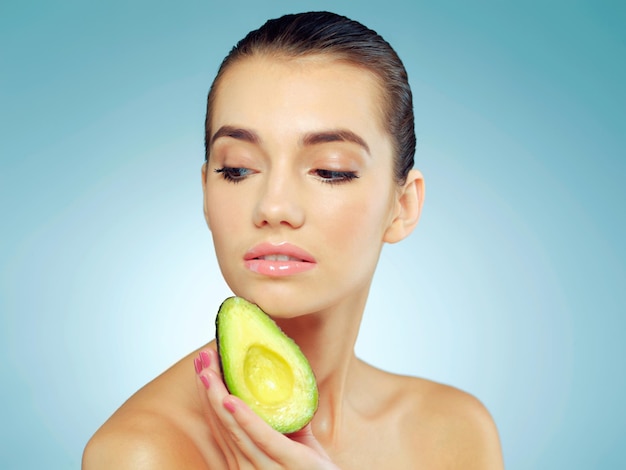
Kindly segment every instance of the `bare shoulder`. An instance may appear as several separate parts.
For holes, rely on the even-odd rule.
[[[405,420],[404,425],[409,429],[418,430],[417,435],[428,441],[432,450],[441,458],[445,459],[445,468],[482,469],[502,469],[503,463],[499,435],[493,418],[482,402],[472,395],[454,387],[418,378],[404,378],[407,384],[404,401],[409,412],[405,415],[416,419]]]
[[[411,462],[421,468],[503,469],[503,461],[498,431],[490,413],[476,397],[457,388],[424,379],[387,373],[376,369],[371,376],[370,390],[378,389],[381,409],[392,410],[393,426],[397,428],[403,448],[409,450]]]
[[[82,468],[86,470],[111,469],[176,469],[180,468],[197,469],[206,469],[212,451],[207,442],[207,433],[198,401],[192,362],[192,354],[180,361],[167,371],[142,388],[117,410],[97,431],[86,445],[83,455]],[[180,384],[188,384],[182,388]]]
[[[194,442],[183,432],[177,428],[163,416],[135,410],[126,419],[114,419],[107,422],[91,439],[88,443],[83,454],[82,468],[86,470],[111,469],[148,469],[207,468],[203,458]]]

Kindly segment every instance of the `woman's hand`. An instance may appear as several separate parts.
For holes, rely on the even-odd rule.
[[[298,432],[286,436],[274,430],[258,416],[240,399],[228,393],[220,375],[217,352],[209,348],[202,351],[194,361],[199,384],[198,388],[211,433],[224,455],[230,469],[296,469],[300,470],[337,469],[312,433],[310,424]]]

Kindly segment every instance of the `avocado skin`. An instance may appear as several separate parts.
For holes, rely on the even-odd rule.
[[[274,429],[285,434],[296,432],[308,424],[317,410],[318,402],[318,390],[314,374],[308,361],[295,342],[285,334],[275,322],[256,305],[240,297],[229,297],[221,304],[216,317],[216,339],[220,369],[228,391],[242,400]]]

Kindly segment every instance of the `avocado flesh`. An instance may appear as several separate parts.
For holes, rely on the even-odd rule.
[[[300,430],[312,419],[318,404],[318,392],[315,378],[307,359],[292,339],[285,335],[275,322],[257,306],[240,297],[230,297],[223,302],[219,309],[216,320],[216,336],[221,369],[225,383],[230,393],[240,398],[257,414],[276,430],[282,433],[290,433]]]

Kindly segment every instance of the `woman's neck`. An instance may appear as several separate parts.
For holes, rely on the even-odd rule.
[[[341,423],[340,419],[345,402],[351,367],[355,360],[354,349],[365,305],[366,295],[365,298],[342,303],[331,310],[290,319],[278,319],[277,322],[283,331],[295,341],[308,359],[315,374],[319,392],[319,406],[313,421],[314,434],[319,441],[332,446],[337,443],[341,432]]]

